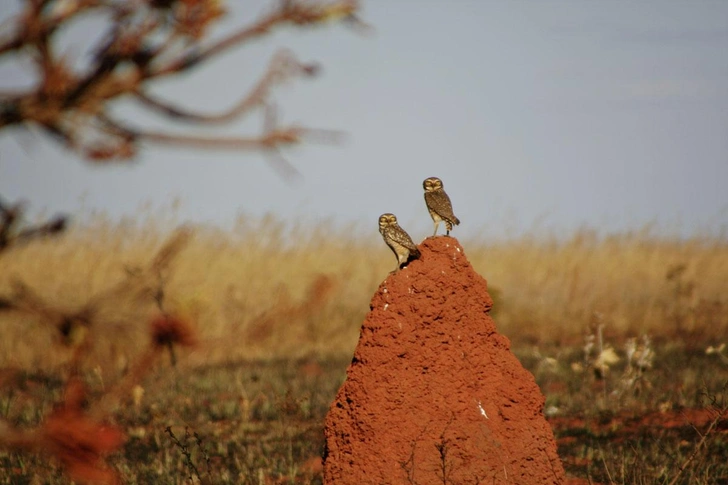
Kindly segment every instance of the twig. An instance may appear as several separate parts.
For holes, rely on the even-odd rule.
[[[162,144],[169,144],[177,146],[187,146],[211,149],[239,149],[250,150],[269,149],[279,145],[289,145],[298,143],[306,129],[293,126],[288,128],[279,129],[259,137],[217,137],[189,136],[157,132],[135,132],[135,138]]]
[[[209,470],[207,476],[202,476],[199,471],[192,458],[191,450],[187,443],[188,443],[190,437],[189,428],[185,425],[185,431],[184,442],[177,438],[171,429],[170,425],[164,430],[171,438],[174,444],[178,447],[185,458],[185,463],[190,473],[189,478],[192,479],[194,475],[201,483],[205,484],[210,483],[210,479]],[[202,442],[198,434],[195,431],[194,436],[198,445],[202,451],[207,462],[208,459],[207,454],[202,447]]]
[[[600,448],[600,457],[609,481],[610,485],[611,485],[615,484],[614,480],[613,480],[608,466],[604,457],[604,453]]]
[[[704,445],[707,439],[712,433],[728,412],[728,404],[724,404],[718,411],[715,417],[711,422],[708,428],[701,438],[693,451],[690,455],[680,466],[677,473],[667,485],[675,485],[678,481],[680,477],[695,458]]]

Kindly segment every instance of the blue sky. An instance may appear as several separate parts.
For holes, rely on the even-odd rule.
[[[197,150],[147,146],[132,165],[94,168],[33,131],[11,130],[0,134],[0,192],[6,200],[27,199],[36,210],[87,213],[98,209],[114,217],[138,214],[142,206],[164,207],[179,199],[179,219],[229,226],[238,214],[275,214],[286,219],[370,225],[375,238],[379,214],[393,211],[416,240],[429,234],[432,226],[422,198],[421,180],[429,176],[441,176],[462,224],[453,235],[496,237],[537,229],[565,233],[586,225],[610,233],[639,228],[651,222],[669,233],[727,233],[728,213],[728,1],[682,1],[604,2],[590,1],[437,1],[373,0],[363,2],[362,16],[375,30],[365,36],[339,25],[309,30],[286,28],[267,38],[227,54],[184,79],[157,86],[155,94],[195,108],[215,112],[235,103],[264,70],[271,55],[279,48],[291,48],[300,60],[319,62],[324,68],[319,78],[292,81],[273,93],[283,121],[346,131],[347,141],[335,146],[311,143],[285,152],[303,176],[293,183],[280,178],[259,153]],[[64,36],[64,53],[82,59],[96,24],[82,21]],[[254,1],[247,11],[234,1],[219,33],[249,22],[271,2]],[[7,59],[0,62],[0,86],[14,86],[29,82],[30,62],[18,67]],[[129,103],[118,106],[116,112],[137,123],[160,127],[160,120]],[[250,134],[261,130],[261,118],[257,116],[209,133]],[[194,127],[171,126],[183,132]]]

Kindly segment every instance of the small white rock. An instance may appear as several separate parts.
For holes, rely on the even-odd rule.
[[[481,414],[487,419],[489,419],[480,401],[478,401],[478,408]]]

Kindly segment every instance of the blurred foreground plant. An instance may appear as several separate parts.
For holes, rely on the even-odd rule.
[[[116,427],[90,417],[84,406],[86,398],[86,389],[79,379],[73,378],[67,382],[63,402],[57,405],[40,426],[31,430],[20,430],[11,426],[6,421],[0,421],[0,448],[46,453],[60,461],[70,478],[80,483],[112,484],[119,483],[116,473],[107,466],[104,460],[105,455],[113,453],[126,441],[123,432]]]
[[[128,270],[125,279],[92,297],[81,308],[71,311],[60,309],[36,293],[19,279],[15,281],[14,290],[10,295],[0,298],[3,303],[0,311],[14,311],[37,317],[40,321],[57,329],[58,342],[72,349],[69,373],[66,382],[63,402],[47,415],[35,429],[22,429],[5,420],[0,420],[0,448],[18,451],[45,452],[56,458],[72,479],[80,483],[118,484],[118,476],[104,464],[103,457],[119,448],[124,441],[123,432],[107,422],[113,410],[126,399],[134,397],[134,389],[153,368],[160,355],[169,350],[174,360],[174,346],[192,347],[197,344],[196,332],[189,322],[180,317],[168,315],[164,307],[164,285],[172,262],[190,239],[191,231],[183,229],[176,232],[162,247],[145,267]],[[140,353],[123,377],[115,385],[108,389],[92,404],[87,403],[87,391],[82,379],[82,367],[99,335],[106,309],[113,311],[121,298],[153,301],[159,309],[157,316],[151,319],[148,330],[149,342],[147,350]]]

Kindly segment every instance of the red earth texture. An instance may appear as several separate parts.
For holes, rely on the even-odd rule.
[[[510,350],[510,340],[498,333],[489,312],[492,305],[485,280],[474,271],[458,241],[450,237],[427,238],[420,246],[421,257],[382,283],[371,301],[371,309],[362,326],[359,340],[345,380],[330,408],[325,424],[324,482],[331,485],[362,484],[560,484],[566,480],[551,428],[543,416],[544,398],[533,377],[520,363]]]

